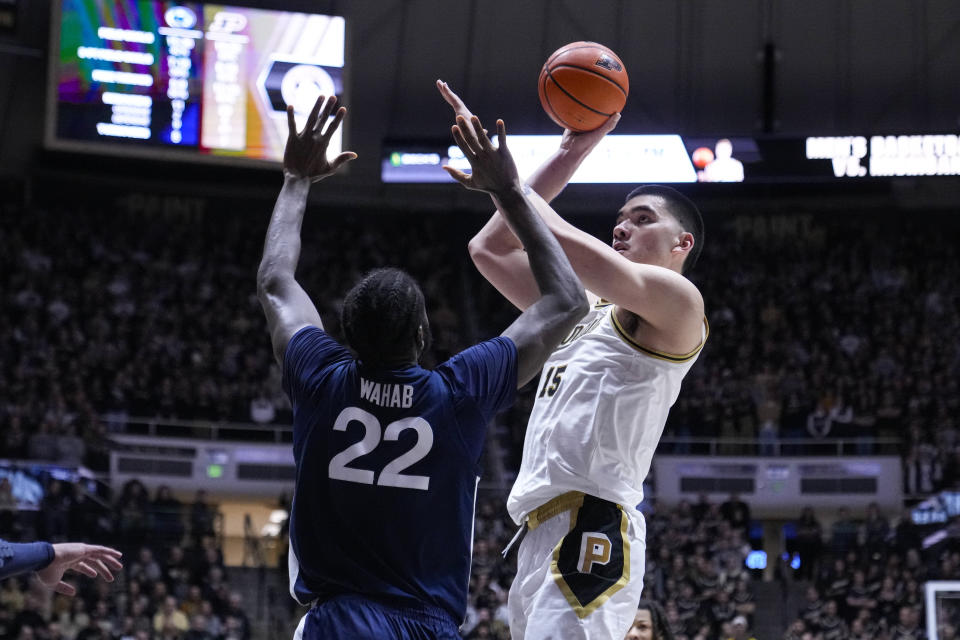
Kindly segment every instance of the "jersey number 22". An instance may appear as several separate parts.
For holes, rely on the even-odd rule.
[[[363,439],[353,444],[333,457],[329,463],[329,478],[364,484],[375,484],[375,471],[346,466],[352,461],[373,451],[379,444],[381,440],[398,441],[400,433],[407,429],[415,429],[418,438],[412,448],[386,465],[380,473],[376,485],[423,490],[428,490],[430,477],[421,475],[403,474],[402,472],[425,457],[431,450],[433,442],[433,432],[429,423],[421,417],[408,417],[389,423],[383,431],[380,422],[376,416],[358,407],[347,407],[339,415],[332,429],[345,432],[350,422],[356,421],[362,424],[365,430]]]

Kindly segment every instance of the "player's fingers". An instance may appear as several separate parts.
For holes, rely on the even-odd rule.
[[[353,152],[344,152],[339,155],[335,158],[331,164],[331,169],[335,171],[341,166],[357,158],[357,154]]]
[[[454,140],[457,145],[469,159],[474,157],[477,155],[477,151],[471,147],[470,143],[464,135],[460,125],[454,125],[451,129]]]
[[[99,557],[112,556],[119,559],[123,556],[122,552],[116,549],[99,545],[87,545],[87,549],[90,551],[96,552]]]
[[[103,561],[99,558],[95,557],[90,557],[85,560],[85,563],[89,565],[95,572],[109,582],[113,581],[113,574]]]
[[[456,110],[458,110],[464,105],[457,95],[457,94],[452,91],[447,83],[441,80],[437,80],[437,86],[442,96],[448,104]]]
[[[78,562],[71,567],[73,570],[83,574],[89,577],[97,577],[97,571],[89,565],[86,560]]]
[[[471,150],[474,154],[478,154],[483,149],[482,145],[479,141],[473,126],[472,119],[476,116],[471,116],[470,122],[464,115],[457,115],[457,124],[463,137],[469,145]]]
[[[449,166],[445,165],[441,167],[455,180],[465,186],[470,187],[471,181],[471,176],[459,170]]]
[[[61,580],[58,584],[54,585],[53,589],[57,592],[69,596],[74,596],[76,593],[76,589],[71,585]]]
[[[506,135],[505,124],[502,119],[498,119],[496,125],[497,125],[498,147],[501,152],[507,152]]]
[[[449,89],[444,81],[438,79],[436,82],[436,86],[441,95],[444,99],[449,105],[453,106],[450,95]]]
[[[94,556],[96,560],[112,570],[122,570],[123,566],[121,562],[119,561],[118,556],[108,554],[104,552],[99,552]]]
[[[304,130],[305,133],[311,132],[315,128],[320,110],[324,103],[325,99],[325,95],[319,95],[308,117]]]
[[[328,100],[324,104],[323,108],[320,113],[317,121],[315,125],[315,132],[320,133],[324,125],[328,120],[337,102],[336,96],[330,96]]]
[[[615,113],[609,117],[600,128],[600,132],[605,135],[614,129],[620,121],[621,115],[620,113]]]
[[[471,123],[473,130],[475,136],[481,149],[486,150],[491,150],[493,147],[478,117],[474,115],[471,118]]]
[[[334,118],[326,129],[323,134],[324,137],[329,138],[336,130],[340,125],[344,118],[346,113],[346,108],[341,106],[337,111]]]
[[[295,137],[297,134],[295,119],[294,114],[294,110],[292,105],[287,105],[286,112],[287,116],[288,128],[288,135],[291,137]]]

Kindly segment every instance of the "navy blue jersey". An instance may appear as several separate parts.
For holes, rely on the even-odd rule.
[[[518,355],[513,341],[501,337],[470,347],[430,372],[416,365],[396,370],[370,370],[354,359],[346,349],[317,327],[306,327],[290,339],[284,359],[284,388],[291,398],[294,415],[294,452],[297,474],[290,524],[290,593],[302,604],[351,592],[401,602],[422,603],[443,609],[459,624],[465,615],[471,553],[476,490],[487,422],[514,401]]]

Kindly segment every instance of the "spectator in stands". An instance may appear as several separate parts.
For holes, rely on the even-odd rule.
[[[827,599],[824,605],[823,610],[817,621],[817,627],[824,640],[844,640],[848,634],[848,629],[846,623],[839,617],[838,612],[839,611],[837,601],[832,599]]]
[[[864,543],[866,552],[871,556],[882,551],[886,548],[888,543],[887,539],[890,532],[890,527],[889,522],[884,515],[880,512],[879,507],[875,501],[868,505],[866,517],[862,525],[862,536]]]
[[[240,640],[250,640],[251,636],[251,626],[249,618],[243,608],[241,595],[235,591],[229,593],[228,603],[224,613],[224,618],[232,618],[236,620],[237,628],[237,633]]]
[[[728,500],[721,504],[720,508],[720,512],[723,517],[733,528],[742,530],[744,534],[748,534],[751,517],[750,506],[740,499],[739,494],[733,493]]]
[[[910,639],[917,640],[925,636],[924,632],[919,626],[919,609],[915,607],[906,605],[899,608],[897,624],[892,627],[891,632],[891,636],[897,640],[906,640]]]
[[[130,579],[140,581],[147,584],[155,583],[161,579],[163,575],[159,564],[155,559],[151,548],[147,546],[140,547],[137,559],[130,564],[128,571]]]
[[[153,534],[157,536],[157,542],[163,546],[179,545],[182,541],[184,532],[182,503],[174,497],[169,487],[164,485],[157,488],[155,498],[151,505],[150,516],[153,527]]]
[[[44,421],[39,426],[37,431],[28,438],[28,454],[30,458],[38,460],[51,461],[57,460],[57,446],[56,439],[52,432],[52,424],[48,421]]]
[[[856,546],[859,527],[856,522],[852,519],[847,508],[841,507],[838,511],[837,518],[831,526],[831,550],[835,557],[843,557],[848,551]]]
[[[638,604],[638,608],[632,625],[624,640],[675,640],[667,621],[667,616],[663,609],[657,602],[646,599],[641,599]]]
[[[730,624],[730,633],[724,636],[730,640],[756,640],[750,633],[747,619],[743,616],[736,616]]]
[[[72,500],[64,486],[59,480],[53,479],[48,483],[46,491],[41,501],[40,510],[42,522],[41,527],[41,536],[53,542],[65,541],[68,536],[69,517],[72,506]]]
[[[801,559],[801,565],[797,575],[798,579],[813,577],[816,573],[823,542],[821,525],[814,515],[813,509],[808,506],[803,508],[800,517],[796,523],[795,548]]]
[[[190,508],[190,519],[191,535],[198,545],[203,537],[215,535],[214,527],[215,515],[216,511],[212,506],[207,503],[207,494],[203,489],[199,489],[196,493],[195,498]]]
[[[207,628],[207,619],[201,614],[198,613],[190,618],[190,629],[183,635],[183,640],[216,640],[215,636],[211,634]]]
[[[124,486],[115,508],[115,513],[121,541],[126,549],[141,547],[145,539],[149,526],[147,510],[148,500],[146,489],[143,484],[136,480],[130,480]]]
[[[798,616],[808,628],[817,629],[819,626],[819,622],[824,610],[824,604],[820,597],[819,591],[813,586],[808,586],[805,592],[805,600],[803,605],[799,611]]]
[[[185,614],[177,608],[177,600],[172,596],[167,596],[163,601],[161,609],[154,615],[153,622],[153,628],[155,633],[166,635],[177,635],[186,631],[189,627],[189,623]]]

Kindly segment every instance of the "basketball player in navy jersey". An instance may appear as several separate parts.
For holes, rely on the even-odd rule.
[[[330,175],[356,155],[347,151],[331,161],[326,158],[327,143],[346,113],[342,106],[324,130],[336,101],[319,99],[300,134],[288,112],[289,137],[284,158],[284,182],[269,225],[258,277],[258,293],[294,412],[294,450],[297,477],[290,521],[290,587],[296,601],[313,605],[301,621],[295,637],[313,639],[398,639],[459,638],[458,629],[465,616],[479,460],[489,419],[513,401],[515,390],[537,374],[547,356],[587,309],[583,288],[561,249],[524,194],[499,121],[500,148],[492,147],[477,119],[459,119],[452,134],[473,168],[472,176],[448,169],[465,187],[488,192],[528,252],[531,271],[542,293],[501,336],[467,349],[429,372],[416,364],[430,337],[423,295],[416,281],[399,269],[380,269],[366,275],[346,296],[341,317],[346,337],[357,358],[325,333],[316,308],[294,277],[300,250],[300,229],[310,185]]]
[[[512,640],[622,639],[632,624],[644,582],[645,521],[636,507],[643,499],[642,485],[682,380],[695,361],[707,337],[704,302],[696,286],[682,275],[693,266],[702,247],[703,223],[697,208],[683,195],[668,187],[651,185],[633,189],[618,212],[610,245],[570,225],[546,204],[564,188],[583,160],[620,119],[616,113],[599,130],[581,134],[565,132],[560,149],[529,177],[529,198],[557,239],[590,293],[592,307],[547,361],[527,427],[520,470],[506,505],[514,521],[529,529],[518,550],[518,569],[508,599]],[[470,255],[481,274],[521,311],[536,299],[537,291],[522,244],[497,212],[470,243]],[[462,100],[443,82],[437,87],[459,119],[472,116]]]

